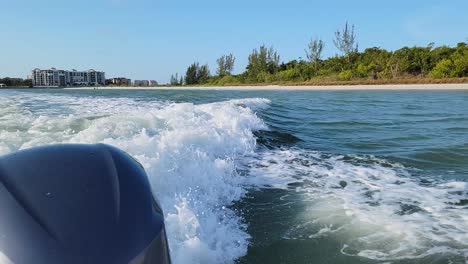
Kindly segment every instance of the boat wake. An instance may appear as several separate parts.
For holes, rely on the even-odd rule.
[[[0,100],[0,117],[3,129],[0,133],[0,155],[18,150],[53,143],[104,143],[116,146],[128,152],[145,167],[154,191],[164,210],[169,243],[174,263],[231,263],[236,259],[246,254],[250,236],[245,231],[245,226],[239,213],[230,208],[232,204],[242,198],[246,191],[243,178],[237,173],[235,160],[244,155],[252,155],[256,147],[256,141],[252,131],[266,129],[266,125],[255,114],[255,109],[267,107],[270,101],[264,99],[247,99],[197,105],[189,103],[153,102],[136,102],[130,99],[112,98],[96,98],[41,95],[34,96],[18,93],[14,98],[10,97],[8,101]]]
[[[289,190],[299,196],[306,205],[306,210],[298,215],[302,224],[291,228],[285,235],[285,239],[315,239],[327,237],[342,241],[343,245],[341,252],[346,255],[363,257],[380,261],[388,261],[418,259],[437,254],[445,254],[458,256],[464,258],[468,258],[468,182],[446,182],[427,179],[419,179],[411,175],[408,169],[399,164],[370,156],[344,155],[333,155],[296,148],[284,148],[264,152],[251,161],[249,165],[254,187],[262,184],[266,188],[276,188]]]
[[[269,107],[270,101],[266,99],[252,98],[205,104],[179,103],[153,100],[149,101],[124,98],[92,97],[19,93],[0,98],[0,155],[35,146],[56,143],[104,143],[116,146],[128,152],[145,167],[154,191],[164,210],[170,248],[174,263],[231,263],[247,253],[250,237],[246,230],[247,224],[232,205],[243,198],[249,189],[276,188],[286,190],[300,197],[307,209],[297,215],[303,224],[289,228],[284,239],[319,239],[329,236],[343,242],[342,254],[383,261],[420,258],[436,254],[452,254],[468,259],[468,186],[466,182],[450,182],[416,178],[410,170],[399,164],[369,156],[327,154],[293,147],[300,139],[281,132],[271,131],[255,112]]]

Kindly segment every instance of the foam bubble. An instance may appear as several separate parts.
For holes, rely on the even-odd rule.
[[[253,109],[265,108],[270,101],[263,99],[247,99],[197,105],[189,103],[176,103],[156,101],[144,102],[123,98],[98,98],[19,93],[13,93],[0,99],[0,117],[3,129],[0,133],[0,155],[21,149],[52,143],[107,143],[123,149],[139,160],[148,173],[152,187],[164,210],[169,243],[174,263],[231,263],[236,259],[246,254],[250,236],[245,232],[245,226],[239,214],[228,207],[234,202],[242,198],[245,193],[244,178],[238,175],[235,162],[241,155],[252,155],[256,147],[256,143],[253,131],[266,128],[265,124],[257,117]]]
[[[253,184],[257,185],[261,183],[264,187],[289,189],[304,197],[304,201],[309,204],[308,210],[301,215],[304,225],[291,229],[287,237],[301,237],[318,238],[328,236],[333,236],[347,244],[342,250],[344,254],[363,257],[383,261],[420,258],[436,254],[453,254],[462,256],[468,253],[468,211],[464,203],[468,198],[468,182],[435,182],[423,185],[402,165],[369,156],[337,156],[299,149],[282,149],[280,150],[266,151],[250,163],[251,174],[255,175]]]

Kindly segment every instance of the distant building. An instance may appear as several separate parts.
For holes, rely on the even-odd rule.
[[[147,80],[135,80],[134,82],[134,86],[149,86],[149,81]]]
[[[0,88],[2,88],[6,87],[6,85],[2,83],[0,83]]]
[[[96,71],[92,69],[87,71],[79,71],[75,70],[69,71],[63,70],[59,70],[55,68],[53,68],[46,70],[34,69],[31,74],[33,86],[38,87],[44,86],[45,87],[55,87],[78,86],[92,86],[105,85],[105,73],[100,71]]]
[[[127,86],[130,86],[131,84],[131,79],[126,78],[122,77],[117,77],[115,78],[114,78],[106,80],[107,85]]]
[[[158,83],[154,80],[135,80],[134,82],[134,86],[156,86]]]

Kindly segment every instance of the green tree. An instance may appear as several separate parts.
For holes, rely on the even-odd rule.
[[[424,75],[428,74],[431,68],[432,63],[431,62],[431,54],[430,54],[434,43],[430,43],[428,46],[424,47],[413,47],[408,50],[408,56],[409,66],[407,70],[410,74],[415,75]]]
[[[313,65],[303,60],[297,61],[298,60],[294,60],[287,63],[282,63],[279,67],[279,71],[277,74],[279,80],[288,81],[304,81],[310,79],[315,71],[312,67],[313,67]]]
[[[372,48],[368,48],[364,50],[364,52],[357,54],[356,62],[357,66],[356,72],[357,71],[359,77],[375,79],[385,77],[387,74],[386,70],[391,53],[385,50],[378,47],[374,47]]]
[[[306,60],[301,59],[280,63],[280,57],[277,51],[272,47],[261,46],[250,53],[248,59],[248,65],[243,73],[236,75],[231,75],[235,59],[231,54],[220,57],[217,61],[217,77],[211,78],[208,65],[201,66],[197,63],[191,64],[187,69],[185,76],[185,83],[190,85],[210,83],[222,85],[260,82],[293,81],[304,81],[309,80],[313,77],[320,81],[351,80],[355,78],[385,79],[392,78],[404,78],[412,76],[430,76],[434,78],[468,77],[468,45],[463,41],[455,47],[442,46],[436,48],[433,43],[423,47],[404,47],[393,52],[377,47],[368,48],[359,53],[354,26],[346,23],[342,31],[336,31],[334,43],[343,54],[324,59],[321,56],[324,46],[323,40],[312,38],[306,50]],[[182,84],[184,80],[178,81],[178,75],[172,75],[171,84]],[[13,81],[7,79],[9,84]]]
[[[231,75],[234,68],[235,58],[232,53],[228,55],[224,55],[217,59],[217,63],[218,67],[217,68],[217,72],[216,72],[219,77],[222,77],[226,75]]]
[[[400,77],[407,72],[410,65],[409,56],[410,50],[408,47],[404,47],[392,53],[387,63],[387,67],[389,70],[391,74],[392,78],[398,78]]]
[[[205,84],[208,80],[210,77],[210,73],[209,68],[207,64],[205,64],[198,68],[197,74],[197,78],[196,83],[199,84]]]
[[[198,80],[199,76],[198,77],[199,67],[199,63],[197,62],[192,64],[187,68],[185,76],[185,81],[186,85],[193,85],[198,84]]]
[[[220,77],[222,77],[226,75],[225,63],[226,57],[225,59],[225,55],[224,55],[219,58],[218,58],[216,62],[217,62],[217,69],[216,74]]]
[[[225,68],[226,74],[231,75],[234,69],[235,59],[234,55],[232,54],[230,54],[226,56],[225,63]]]
[[[2,79],[0,77],[0,83],[1,83],[9,87],[32,87],[32,80],[30,79],[14,78],[6,77]]]
[[[314,64],[314,68],[315,72],[317,72],[318,64],[321,59],[322,53],[325,45],[322,39],[311,39],[310,43],[308,45],[308,49],[306,49],[306,56],[310,63]]]
[[[432,51],[430,51],[431,63],[433,64],[430,66],[434,67],[435,65],[436,64],[444,59],[448,59],[454,53],[456,49],[448,47],[449,46],[440,46],[442,47],[437,47],[432,49]]]
[[[179,77],[177,73],[175,75],[171,75],[170,81],[170,85],[174,86],[178,86],[183,85],[183,76],[182,78],[181,76],[179,81]]]
[[[23,81],[23,86],[31,88],[33,87],[33,84],[32,79],[26,79],[24,80]]]
[[[430,73],[430,75],[431,77],[440,79],[441,78],[445,78],[452,77],[452,75],[454,72],[454,64],[452,60],[448,59],[443,59],[434,67]]]
[[[348,63],[350,63],[350,54],[355,53],[358,51],[358,44],[356,40],[355,26],[354,25],[350,26],[349,27],[348,22],[346,22],[345,26],[341,31],[339,30],[338,29],[335,33],[335,38],[333,42],[337,49],[341,51],[347,58],[348,59]]]
[[[268,48],[263,44],[259,49],[260,50],[254,49],[248,58],[247,73],[250,80],[255,81],[260,81],[264,82],[268,78],[267,74],[275,74],[279,69],[280,56],[276,50],[272,47]]]
[[[186,71],[185,80],[185,84],[188,85],[192,85],[203,84],[207,82],[210,77],[210,73],[209,68],[207,64],[200,66],[198,62],[195,62],[188,67]]]
[[[457,47],[454,53],[453,53],[451,57],[454,63],[453,76],[456,77],[468,77],[468,46],[467,44],[462,42],[463,43],[458,43]]]

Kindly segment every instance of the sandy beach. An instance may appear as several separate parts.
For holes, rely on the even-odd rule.
[[[393,85],[354,85],[320,86],[281,86],[277,85],[263,86],[224,86],[220,87],[202,86],[188,87],[190,86],[156,87],[88,87],[66,88],[67,89],[97,89],[101,90],[110,89],[114,90],[123,89],[138,89],[175,90],[238,90],[242,91],[243,90],[247,91],[252,90],[269,90],[292,91],[344,91],[349,90],[376,91],[389,91],[393,90],[397,91],[414,90],[422,91],[433,90],[468,90],[468,83],[461,84],[415,84]]]

